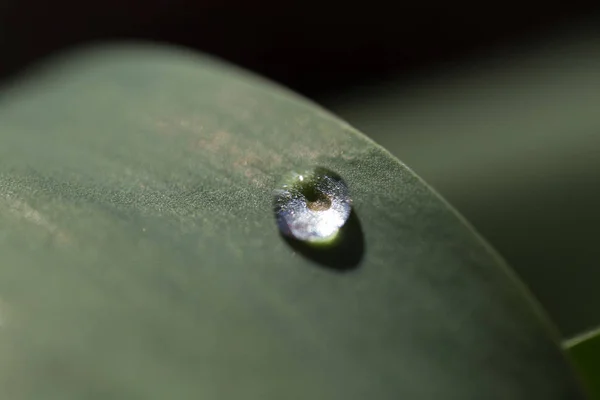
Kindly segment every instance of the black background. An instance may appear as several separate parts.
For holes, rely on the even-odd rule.
[[[1,48],[0,76],[6,78],[55,51],[90,41],[126,38],[142,39],[179,44],[213,54],[261,73],[313,98],[352,86],[380,80],[387,76],[413,72],[455,60],[472,53],[510,41],[518,40],[521,36],[543,31],[585,15],[594,9],[572,3],[560,5],[520,5],[500,7],[458,5],[434,7],[379,1],[357,3],[333,1],[278,2],[270,0],[250,2],[235,1],[135,0],[75,1],[7,0],[0,7]]]

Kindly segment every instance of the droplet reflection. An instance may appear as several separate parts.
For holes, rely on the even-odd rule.
[[[274,208],[279,229],[286,236],[300,241],[318,245],[334,243],[341,229],[347,221],[352,211],[351,200],[348,187],[341,177],[335,173],[324,168],[316,168],[307,171],[293,172],[284,178],[282,185],[274,191]]]

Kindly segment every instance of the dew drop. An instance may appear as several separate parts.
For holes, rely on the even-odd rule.
[[[352,209],[348,186],[339,175],[327,169],[319,167],[310,170],[292,172],[285,176],[280,186],[273,191],[274,210],[278,226],[282,234],[288,237],[312,244],[328,244],[334,242],[340,230],[349,219]]]

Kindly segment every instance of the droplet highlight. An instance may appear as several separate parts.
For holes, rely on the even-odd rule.
[[[352,211],[352,204],[348,187],[342,178],[333,171],[319,167],[308,170],[291,172],[283,178],[281,185],[273,191],[273,203],[277,224],[282,234],[294,239],[313,244],[329,244],[335,242],[340,230],[348,220]]]

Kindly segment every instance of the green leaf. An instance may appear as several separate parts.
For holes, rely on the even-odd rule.
[[[503,262],[442,199],[395,158],[334,116],[279,87],[214,60],[179,51],[134,45],[102,48],[66,56],[5,89],[0,101],[0,397],[4,399],[324,399],[584,399],[552,327]],[[288,171],[320,165],[339,174],[349,186],[354,208],[350,229],[341,239],[347,245],[311,251],[281,238],[272,209],[272,189]]]
[[[570,340],[566,341],[565,346],[574,362],[577,370],[579,371],[593,399],[600,399],[600,330],[597,329],[578,336]]]

